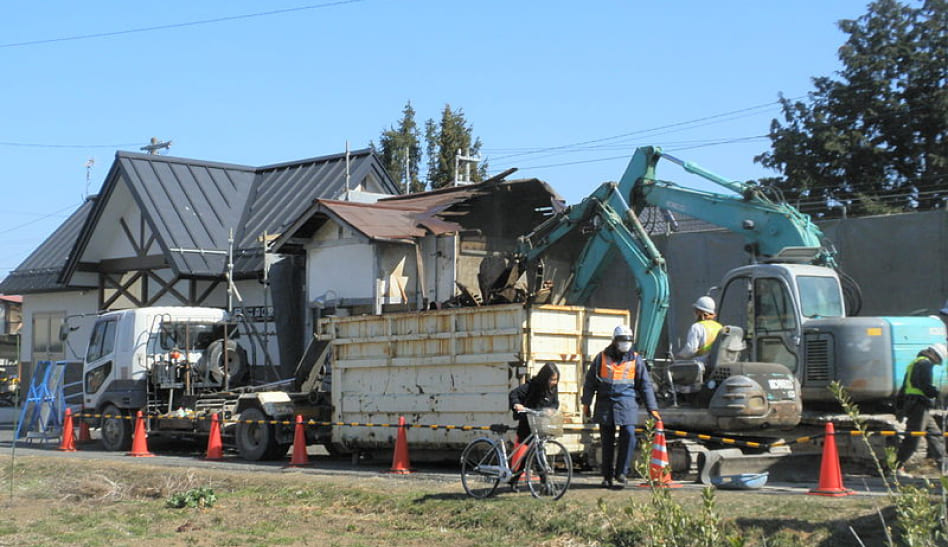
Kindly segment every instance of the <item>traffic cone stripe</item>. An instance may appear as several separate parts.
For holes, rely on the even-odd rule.
[[[671,474],[669,469],[670,465],[668,456],[664,430],[662,422],[657,422],[655,431],[649,468],[649,481],[640,486],[676,487],[682,486],[672,482]]]

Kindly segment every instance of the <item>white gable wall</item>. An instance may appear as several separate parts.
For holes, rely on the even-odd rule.
[[[146,241],[151,233],[149,229],[145,235],[140,234],[141,214],[140,210],[134,201],[126,183],[122,179],[115,187],[98,222],[80,261],[85,262],[98,262],[104,259],[133,257],[137,255],[120,223],[120,219],[123,219],[131,234],[136,240],[143,236]],[[157,254],[161,252],[154,243],[149,252]]]

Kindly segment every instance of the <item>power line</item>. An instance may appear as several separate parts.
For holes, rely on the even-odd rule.
[[[0,141],[0,146],[31,148],[75,149],[102,148],[121,148],[134,146],[138,146],[142,143],[97,144],[60,144],[38,143],[29,143],[6,141]]]
[[[340,1],[262,12],[186,22],[108,32],[36,40],[4,44],[0,44],[0,48],[9,48],[90,39],[156,31],[193,26],[205,25],[223,22],[269,16],[324,8],[361,2],[365,0],[340,0]]]
[[[27,222],[13,227],[0,230],[0,234],[4,234],[26,227],[62,213],[66,211],[73,211],[78,208],[79,204],[74,204],[61,209]]]
[[[734,144],[740,142],[746,142],[766,138],[766,135],[757,135],[759,136],[740,137],[726,140],[714,141],[692,146],[684,147],[669,148],[667,151],[676,151],[689,150],[727,144]],[[541,165],[537,166],[526,166],[522,169],[539,169],[566,166],[592,163],[622,159],[629,159],[629,154],[624,154],[619,156],[613,156],[568,162]],[[491,159],[492,162],[496,160]]]
[[[771,108],[781,105],[779,100],[736,110],[651,128],[633,131],[617,135],[568,144],[541,148],[535,150],[502,156],[494,159],[494,161],[503,159],[566,149],[592,144],[605,142],[628,137],[688,126],[702,126],[697,124],[704,122],[718,121],[722,118],[743,114],[759,110]],[[801,96],[789,100],[794,100],[802,98]]]

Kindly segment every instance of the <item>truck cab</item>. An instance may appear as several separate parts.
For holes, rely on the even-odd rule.
[[[92,329],[83,364],[83,408],[104,415],[101,425],[104,445],[111,450],[126,450],[131,444],[131,422],[126,418],[135,411],[160,406],[157,410],[168,411],[176,407],[185,396],[203,388],[218,387],[229,379],[222,375],[217,358],[203,358],[205,352],[224,345],[217,341],[227,313],[220,309],[192,307],[152,307],[108,312],[98,316]],[[235,357],[228,378],[241,363]],[[184,371],[199,373],[185,376]]]

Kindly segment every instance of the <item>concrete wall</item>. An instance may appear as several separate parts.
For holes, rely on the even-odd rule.
[[[894,315],[923,315],[936,313],[948,297],[948,211],[937,210],[925,212],[838,220],[818,223],[826,236],[836,246],[841,270],[854,278],[861,287],[863,297],[862,316]],[[672,346],[676,349],[693,319],[691,304],[711,287],[718,284],[726,271],[749,262],[739,235],[721,231],[679,233],[654,237],[666,258],[670,277],[671,303],[667,324],[671,333]],[[668,346],[666,341],[659,349],[659,354]]]

